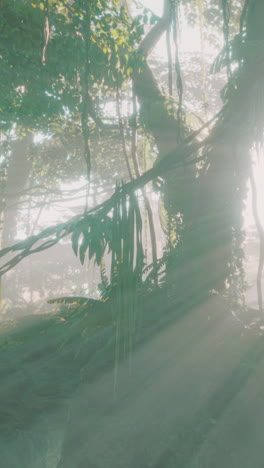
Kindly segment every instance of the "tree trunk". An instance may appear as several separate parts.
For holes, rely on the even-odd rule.
[[[26,186],[31,165],[31,164],[28,158],[28,152],[33,140],[33,135],[29,133],[21,140],[19,139],[15,140],[12,146],[12,152],[8,169],[6,186],[5,197],[5,203],[3,229],[3,239],[2,243],[4,247],[6,247],[13,242],[16,231],[16,220],[18,209],[18,203],[21,197],[21,192]]]
[[[192,166],[176,170],[168,175],[165,182],[169,210],[175,215],[180,211],[183,216],[183,228],[181,232],[183,254],[180,266],[180,281],[178,272],[170,277],[172,282],[179,283],[179,288],[174,284],[176,290],[183,291],[183,284],[189,283],[189,294],[212,289],[221,290],[225,287],[227,277],[235,271],[240,262],[239,258],[234,259],[234,250],[239,248],[239,241],[234,247],[235,237],[239,237],[241,231],[243,202],[246,195],[246,183],[249,177],[250,149],[255,139],[257,126],[264,123],[256,120],[263,118],[264,111],[259,104],[260,89],[264,68],[253,47],[251,53],[246,55],[234,80],[234,89],[229,82],[229,97],[210,136],[210,144],[206,145],[203,152],[209,168],[196,180],[196,169]],[[177,149],[178,121],[168,114],[165,100],[147,63],[142,72],[134,77],[134,88],[140,103],[145,125],[154,137],[159,151],[159,159]],[[259,41],[264,39],[263,21],[264,17],[264,2],[260,0],[253,0],[248,10],[246,29],[246,48],[253,41]]]
[[[239,260],[234,253],[234,249],[239,249],[239,242],[234,246],[236,234],[241,233],[243,204],[246,196],[246,186],[250,173],[250,151],[259,130],[263,131],[263,115],[264,109],[258,104],[263,91],[262,79],[263,80],[264,65],[257,55],[256,49],[252,48],[249,55],[246,55],[234,81],[235,87],[229,90],[230,96],[223,110],[221,119],[216,123],[211,135],[212,144],[204,149],[209,165],[207,172],[198,179],[198,187],[196,199],[196,209],[192,227],[193,233],[193,244],[191,257],[197,259],[200,287],[206,286],[210,289],[223,289],[226,279],[230,273],[234,273],[237,266],[235,262]],[[250,41],[264,40],[263,22],[264,18],[264,1],[254,0],[251,4],[247,19],[246,47],[250,46]]]
[[[4,208],[0,216],[1,223],[0,228],[0,249],[4,248],[13,243],[15,238],[17,225],[16,221],[18,212],[18,203],[21,197],[20,192],[25,188],[28,178],[29,171],[31,166],[28,156],[29,145],[32,144],[33,135],[28,133],[22,140],[19,139],[15,140],[12,146],[12,152],[8,168],[7,176],[3,196],[3,204]],[[2,301],[4,297],[5,284],[0,277],[0,309],[2,306]]]

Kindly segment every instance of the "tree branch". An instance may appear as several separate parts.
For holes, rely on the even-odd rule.
[[[144,57],[148,57],[148,56],[154,48],[163,34],[167,30],[170,20],[170,14],[171,0],[164,0],[163,15],[160,19],[151,29],[145,37],[142,42],[138,49]]]
[[[32,236],[25,240],[6,248],[0,250],[0,257],[4,257],[11,252],[20,252],[0,267],[0,277],[15,266],[24,258],[30,255],[47,249],[58,243],[61,239],[70,234],[77,228],[79,224],[85,221],[88,223],[89,219],[93,216],[102,217],[106,216],[119,198],[143,187],[149,182],[159,176],[163,176],[168,172],[177,167],[196,163],[204,159],[204,156],[191,159],[187,159],[210,141],[210,137],[206,137],[203,141],[199,142],[195,141],[190,143],[184,143],[178,146],[177,150],[167,156],[153,167],[136,179],[125,184],[118,190],[117,189],[109,199],[84,213],[84,214],[75,216],[68,221],[45,229],[37,235]],[[40,245],[36,246],[40,241],[44,241]]]

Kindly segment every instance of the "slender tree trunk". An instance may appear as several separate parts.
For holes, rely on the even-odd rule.
[[[17,205],[21,196],[20,192],[25,189],[31,165],[28,156],[29,149],[33,139],[33,135],[29,133],[21,140],[15,140],[12,146],[12,152],[8,169],[5,196],[5,202],[3,230],[3,246],[6,247],[13,241],[16,229],[16,220],[18,209]]]
[[[4,208],[0,215],[0,249],[8,246],[13,242],[16,232],[16,221],[18,210],[18,203],[21,197],[20,192],[24,189],[26,185],[31,164],[28,158],[28,151],[33,139],[32,134],[28,134],[21,140],[15,140],[12,146],[12,152],[8,169],[6,181],[2,200]],[[0,277],[0,309],[2,305],[2,300],[4,297],[4,285],[2,280]]]

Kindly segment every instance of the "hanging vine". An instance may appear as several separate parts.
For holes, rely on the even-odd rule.
[[[44,38],[44,44],[42,52],[42,56],[41,60],[43,65],[45,64],[46,60],[46,52],[50,37],[50,32],[49,13],[49,5],[47,0],[45,2],[45,16],[43,32]]]
[[[171,34],[172,14],[173,12],[172,4],[170,4],[170,21],[169,21],[166,33],[167,56],[168,60],[168,85],[169,95],[172,96],[173,94],[173,61],[172,57],[171,38],[170,36]]]
[[[132,140],[132,147],[131,149],[132,159],[136,176],[138,179],[141,175],[138,158],[137,149],[137,104],[136,97],[134,91],[132,91],[133,116]],[[142,188],[142,193],[144,202],[148,217],[150,236],[151,241],[152,257],[153,263],[157,262],[157,249],[155,227],[153,217],[152,209],[147,195],[144,188]]]
[[[256,184],[253,171],[252,165],[251,163],[250,172],[250,181],[252,196],[252,212],[254,217],[255,223],[257,229],[259,240],[259,258],[257,274],[256,282],[259,312],[262,314],[263,312],[263,301],[262,282],[262,278],[264,263],[264,230],[260,218],[258,208],[257,191]]]
[[[247,14],[249,6],[251,0],[245,0],[245,2],[242,11],[240,19],[240,35],[244,34],[243,33],[245,22],[245,21]]]
[[[175,61],[176,83],[176,87],[178,94],[178,107],[177,111],[178,129],[178,136],[181,140],[182,137],[181,132],[181,125],[183,117],[183,107],[182,109],[183,101],[183,84],[181,71],[181,67],[179,57],[179,0],[172,0],[171,3],[172,25],[174,45],[175,47]]]
[[[119,128],[122,145],[123,152],[130,180],[133,180],[133,176],[129,160],[129,158],[127,150],[125,137],[123,120],[121,112],[120,99],[120,91],[119,87],[117,87],[116,94],[116,105]]]
[[[83,24],[84,52],[84,69],[81,80],[82,93],[81,112],[81,118],[82,132],[84,144],[84,159],[86,164],[87,176],[88,183],[90,179],[91,165],[91,155],[89,143],[89,109],[88,105],[89,101],[89,86],[90,64],[90,50],[91,28],[91,13],[89,4],[88,3]]]
[[[204,108],[204,112],[206,120],[207,120],[208,97],[207,92],[207,88],[208,82],[206,70],[205,50],[204,31],[204,20],[203,1],[201,0],[197,0],[197,4],[199,15],[199,21],[200,43],[201,58],[202,78],[202,83]]]
[[[230,10],[229,0],[222,0],[222,4],[223,24],[223,31],[224,39],[226,54],[226,60],[227,78],[230,79],[232,75],[231,63],[230,56],[229,33]]]

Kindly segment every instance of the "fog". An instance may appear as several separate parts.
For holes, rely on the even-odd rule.
[[[52,0],[28,2],[3,0],[0,27],[3,31],[0,58],[3,74],[0,85],[0,464],[4,468],[263,468],[264,317],[262,300],[264,253],[264,172],[263,3],[256,0],[227,2],[151,0],[115,1]]]

